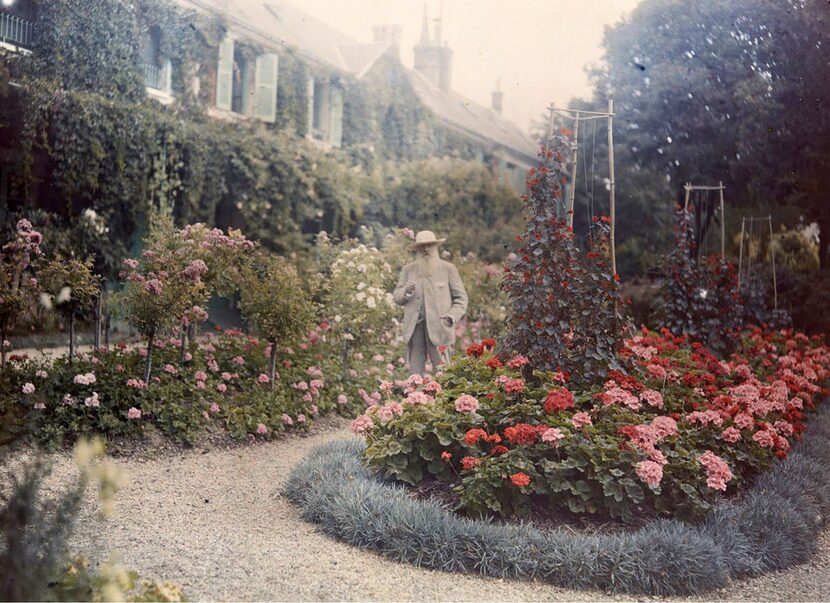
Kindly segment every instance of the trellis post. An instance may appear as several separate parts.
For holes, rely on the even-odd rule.
[[[776,267],[775,260],[775,252],[773,236],[772,220],[771,215],[768,215],[770,235],[770,243],[769,241],[771,255],[772,265],[772,272],[774,292],[774,309],[778,310],[777,287]]]
[[[721,250],[722,260],[725,260],[725,217],[723,185],[722,181],[719,181],[719,195],[720,199],[721,219]]]
[[[740,242],[739,261],[738,282],[738,286],[740,289],[742,277],[742,264],[744,241],[744,236],[746,220],[746,217],[742,217],[741,238]]]
[[[578,163],[578,144],[579,136],[580,112],[577,110],[575,119],[573,149],[572,158],[572,167],[573,173],[571,179],[571,186],[569,191],[568,200],[566,207],[566,222],[569,227],[573,227],[573,211],[575,200],[577,167]]]
[[[611,254],[612,272],[615,277],[617,273],[616,264],[615,241],[615,180],[614,159],[613,136],[613,98],[608,98],[608,145],[609,167],[610,193],[610,240]]]

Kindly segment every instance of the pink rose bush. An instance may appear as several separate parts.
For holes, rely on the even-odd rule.
[[[460,497],[460,508],[470,513],[491,512],[507,515],[526,512],[532,495],[575,513],[595,513],[630,521],[637,510],[686,518],[702,516],[722,496],[742,489],[750,478],[786,456],[793,441],[801,439],[807,415],[827,392],[820,386],[830,375],[830,350],[820,340],[789,331],[745,330],[736,351],[723,361],[699,344],[664,332],[643,331],[627,340],[620,356],[629,370],[609,370],[599,386],[572,386],[561,374],[547,373],[528,380],[524,358],[499,357],[488,342],[470,344],[467,356],[454,362],[436,378],[412,377],[385,387],[354,426],[368,440],[364,458],[372,468],[412,484],[432,475],[452,482]],[[518,489],[509,477],[518,474],[528,477],[528,485]],[[400,414],[389,411],[392,403],[400,406]]]

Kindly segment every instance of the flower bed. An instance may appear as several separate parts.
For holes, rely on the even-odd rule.
[[[830,436],[830,412],[824,404],[808,428],[809,437],[795,445],[790,455],[752,483],[742,500],[720,502],[701,523],[690,524],[671,519],[658,519],[635,531],[610,534],[582,534],[564,530],[537,530],[529,523],[504,525],[449,513],[436,503],[414,499],[407,490],[369,469],[362,458],[364,444],[360,440],[338,441],[319,447],[294,469],[284,490],[287,497],[298,505],[304,517],[329,534],[361,548],[371,548],[389,558],[428,568],[506,578],[538,579],[566,588],[655,596],[684,595],[705,592],[725,586],[728,580],[783,569],[805,561],[814,549],[820,529],[830,518],[830,448],[825,444]]]
[[[721,362],[701,345],[669,334],[646,331],[628,340],[621,354],[635,367],[629,374],[611,370],[604,385],[569,390],[567,374],[537,372],[527,381],[522,374],[528,361],[523,357],[503,358],[494,352],[492,340],[469,347],[467,357],[452,364],[436,381],[417,377],[380,386],[386,397],[353,423],[354,430],[367,436],[365,459],[371,468],[412,485],[430,477],[450,481],[460,498],[460,510],[470,514],[528,515],[532,503],[627,521],[645,515],[665,515],[685,519],[702,517],[717,500],[740,491],[750,480],[787,455],[793,441],[801,439],[806,411],[814,409],[821,388],[818,384],[830,375],[830,350],[815,339],[787,331],[765,333],[758,329],[744,333],[737,352]]]
[[[147,351],[143,348],[131,349],[122,343],[110,351],[91,352],[71,362],[64,356],[51,363],[15,358],[0,375],[0,412],[19,429],[29,426],[37,440],[45,443],[72,440],[82,434],[103,433],[110,436],[141,435],[151,425],[176,440],[191,442],[207,429],[224,427],[233,438],[268,438],[287,430],[306,429],[315,417],[334,412],[350,417],[365,406],[379,374],[391,379],[403,370],[388,343],[380,342],[357,353],[362,369],[341,373],[336,347],[328,336],[328,323],[319,324],[293,346],[277,346],[277,374],[273,389],[268,374],[271,346],[257,338],[233,329],[206,334],[181,362],[179,339],[156,339],[153,349],[158,369],[146,384],[140,377]]]

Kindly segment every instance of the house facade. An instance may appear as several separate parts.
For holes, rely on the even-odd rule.
[[[15,80],[15,60],[40,56],[45,78],[73,79],[72,87],[84,88],[79,94],[100,97],[97,110],[109,112],[114,101],[125,112],[131,103],[146,110],[154,104],[167,121],[166,130],[185,119],[198,134],[202,123],[212,122],[242,131],[302,141],[356,169],[371,170],[378,162],[415,160],[444,156],[479,161],[499,180],[521,191],[525,174],[536,156],[534,142],[500,114],[502,94],[494,91],[492,107],[482,107],[452,90],[452,51],[441,38],[440,25],[431,34],[425,16],[412,70],[401,64],[400,26],[377,25],[372,42],[360,42],[283,0],[111,0],[112,5],[99,0],[87,4],[78,0],[16,0],[0,4],[0,83],[18,90],[17,102],[24,105],[26,92]],[[113,58],[137,63],[136,77],[142,79],[144,98],[118,96],[128,86],[109,82],[123,73],[99,57],[100,70],[112,69],[111,75],[89,73],[89,65],[53,64],[49,55],[65,36],[61,30],[39,31],[80,9],[90,7],[79,30],[108,25],[94,21],[98,10],[105,17],[115,6],[134,27],[123,35],[123,47]],[[22,166],[13,133],[15,114],[0,107],[0,208],[16,208],[67,189],[50,181],[54,157]],[[80,194],[72,184],[70,196],[78,196],[80,205],[103,193],[103,187]],[[171,147],[150,158],[154,165],[171,159],[177,152]],[[184,218],[211,220],[210,212]],[[229,197],[235,187],[219,181]],[[103,93],[87,82],[97,78]],[[181,189],[186,186],[181,174],[176,174]],[[69,52],[61,61],[74,60]],[[45,12],[52,21],[42,23]],[[234,206],[246,203],[235,199]]]

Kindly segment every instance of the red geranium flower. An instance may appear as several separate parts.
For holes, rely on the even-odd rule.
[[[472,428],[465,433],[464,440],[465,444],[469,446],[473,446],[477,444],[480,439],[485,439],[489,436],[483,429],[477,428]]]
[[[510,476],[511,483],[516,486],[521,487],[528,486],[531,482],[530,476],[522,472],[518,472]]]
[[[474,468],[480,464],[480,459],[475,457],[466,456],[461,459],[461,463],[463,470],[470,470]]]
[[[507,427],[504,431],[504,435],[511,444],[518,445],[531,445],[536,443],[538,436],[536,429],[531,425],[524,423],[520,423],[513,426]]]
[[[442,452],[441,457],[443,461],[448,462],[452,459],[452,454],[447,451],[443,451],[445,452]]]
[[[558,388],[560,389],[551,390],[547,396],[544,405],[545,412],[549,414],[558,411],[559,411],[574,407],[574,399],[572,393],[566,388]]]
[[[474,343],[467,347],[466,352],[467,356],[473,356],[478,357],[482,355],[484,351],[483,345],[479,343]]]
[[[509,450],[508,448],[502,445],[498,445],[493,447],[490,453],[493,456],[499,456],[504,454],[508,452]]]
[[[501,361],[497,356],[494,356],[486,361],[486,366],[491,369],[495,370],[502,367],[503,363]]]

